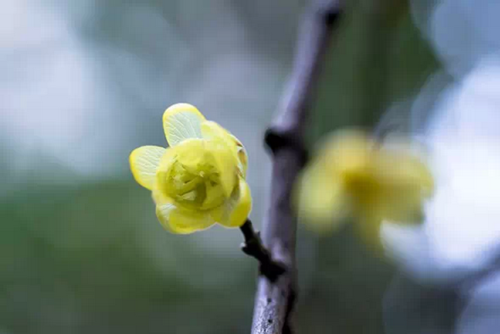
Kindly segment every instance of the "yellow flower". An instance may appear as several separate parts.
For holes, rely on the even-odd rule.
[[[394,141],[383,146],[371,139],[361,131],[353,130],[344,130],[330,137],[323,145],[318,155],[305,170],[300,178],[298,198],[299,215],[303,221],[312,223],[314,227],[321,229],[334,229],[348,219],[353,219],[362,235],[369,238],[371,242],[378,240],[380,224],[384,221],[399,222],[412,222],[418,220],[421,216],[423,201],[433,193],[433,178],[427,166],[406,144]]]
[[[207,121],[204,117],[194,106],[187,104],[175,104],[167,109],[163,116],[163,125],[169,148],[153,146],[145,146],[135,149],[130,156],[130,163],[133,176],[140,185],[152,191],[153,198],[156,205],[156,214],[161,224],[169,231],[180,234],[186,234],[205,229],[217,223],[227,227],[239,227],[245,222],[251,209],[252,201],[249,187],[245,180],[247,165],[247,156],[244,148],[239,140],[215,122]]]

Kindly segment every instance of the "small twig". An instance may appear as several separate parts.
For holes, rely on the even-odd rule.
[[[291,204],[291,200],[294,183],[305,163],[307,155],[303,143],[303,137],[307,115],[312,101],[326,51],[339,17],[340,7],[338,0],[317,0],[305,14],[300,32],[292,73],[279,107],[277,121],[266,131],[265,140],[273,155],[271,194],[271,200],[267,214],[263,222],[263,242],[273,259],[285,265],[286,271],[273,282],[263,275],[259,278],[254,311],[252,334],[287,334],[292,333],[291,317],[296,299],[297,291],[295,260],[296,220]]]
[[[263,245],[260,237],[260,233],[255,231],[251,222],[248,218],[245,223],[240,228],[244,236],[245,241],[241,246],[242,251],[248,255],[256,258],[259,262],[259,268],[260,274],[268,278],[272,282],[276,281],[277,278],[287,270],[283,264],[273,260],[270,253]]]

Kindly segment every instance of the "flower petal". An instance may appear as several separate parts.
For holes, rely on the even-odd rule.
[[[209,151],[206,146],[207,146],[205,141],[198,139],[186,139],[182,144],[177,146],[178,147],[171,148],[176,151],[176,156],[178,161],[182,163],[183,167],[187,169],[191,173],[196,174],[201,171],[199,170],[201,165],[208,164],[213,164],[212,152]]]
[[[212,153],[220,175],[221,184],[228,198],[232,193],[237,181],[237,168],[240,168],[240,162],[238,156],[238,147],[231,134],[215,122],[207,121],[202,123],[202,133],[206,140],[207,149]]]
[[[432,173],[425,163],[421,159],[414,155],[409,151],[395,151],[385,150],[377,152],[373,155],[372,173],[373,178],[378,181],[378,188],[377,195],[372,198],[370,205],[373,207],[367,211],[376,211],[378,215],[384,219],[393,221],[410,222],[420,222],[422,213],[423,202],[432,195],[434,186]]]
[[[340,179],[333,180],[331,175],[323,166],[319,165],[312,166],[301,176],[294,195],[300,219],[319,231],[334,230],[340,227],[351,213],[352,207],[351,201],[342,186]]]
[[[375,213],[379,218],[403,224],[418,224],[423,222],[423,205],[426,197],[419,185],[407,185],[409,186],[392,187],[388,189],[384,189],[378,197],[373,199],[366,211],[370,213]]]
[[[202,138],[201,128],[201,124],[206,118],[199,112],[197,108],[189,104],[180,103],[171,106],[164,112],[163,119],[164,132],[168,143],[172,147],[189,138]]]
[[[129,159],[132,173],[136,181],[142,186],[150,190],[152,190],[155,180],[156,174],[160,161],[166,150],[166,149],[161,147],[155,146],[144,146],[134,150],[130,155]]]
[[[157,174],[158,173],[164,172],[162,173],[168,172],[173,163],[176,161],[177,151],[175,148],[167,148],[164,153],[160,160],[159,165],[157,170]]]
[[[212,121],[206,121],[201,124],[201,128],[202,134],[205,139],[211,139],[218,138],[227,141],[230,136],[230,133],[217,123]]]
[[[215,148],[211,149],[219,172],[220,182],[225,193],[229,197],[232,193],[237,183],[238,176],[237,175],[238,161],[234,154],[227,149],[216,149]]]
[[[238,161],[238,167],[243,177],[246,177],[247,163],[248,159],[246,151],[242,143],[233,135],[228,131],[215,122],[207,121],[202,123],[201,127],[204,138],[209,139],[216,140],[220,140],[224,142],[232,152],[236,153]]]
[[[434,189],[434,182],[432,173],[428,166],[418,157],[407,152],[384,152],[384,154],[379,153],[374,160],[374,171],[381,182],[393,187],[417,187],[421,189],[422,195],[427,197],[431,195]]]
[[[161,204],[157,205],[156,210],[157,217],[164,228],[173,233],[178,234],[187,234],[206,229],[213,225],[215,222],[208,212],[192,211],[177,207],[171,202]]]
[[[241,179],[240,178],[238,188],[231,197],[222,208],[222,212],[219,211],[220,215],[217,220],[220,224],[226,227],[238,227],[242,226],[248,217],[250,213],[252,206],[252,202],[251,193],[248,185],[245,180]]]
[[[238,157],[240,162],[240,166],[239,166],[243,177],[246,177],[246,173],[248,165],[248,156],[245,148],[243,145],[237,138],[233,136],[233,137],[237,144],[238,150]]]

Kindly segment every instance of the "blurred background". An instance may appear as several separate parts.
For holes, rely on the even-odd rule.
[[[245,144],[250,158],[249,179],[254,199],[253,222],[260,226],[268,198],[270,161],[261,141],[271,119],[290,71],[300,17],[309,2],[302,0],[249,1],[237,0],[154,0],[132,1],[102,0],[71,1],[53,0],[3,0],[0,21],[0,334],[63,333],[248,333],[251,324],[257,264],[238,249],[243,236],[238,231],[214,227],[208,231],[187,236],[169,235],[157,222],[149,192],[136,185],[129,170],[128,155],[135,148],[146,144],[166,146],[160,118],[167,107],[178,102],[194,103],[206,116],[228,128]],[[420,228],[383,230],[390,260],[378,258],[357,242],[348,227],[335,235],[321,237],[300,227],[297,252],[300,275],[300,298],[295,319],[298,333],[495,333],[500,323],[500,277],[493,269],[480,281],[467,278],[492,266],[500,240],[500,136],[498,131],[500,98],[500,4],[493,0],[350,0],[323,71],[308,130],[308,143],[311,148],[327,132],[346,126],[362,126],[381,134],[397,132],[410,135],[429,151],[436,174],[437,193],[426,208],[426,220]]]

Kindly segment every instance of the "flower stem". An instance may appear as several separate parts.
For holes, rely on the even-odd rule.
[[[263,245],[260,237],[260,233],[254,230],[252,222],[248,218],[240,228],[245,239],[241,246],[242,251],[246,254],[253,257],[258,260],[260,264],[259,269],[260,273],[272,282],[276,281],[277,278],[286,271],[285,265],[272,259],[269,251]]]

